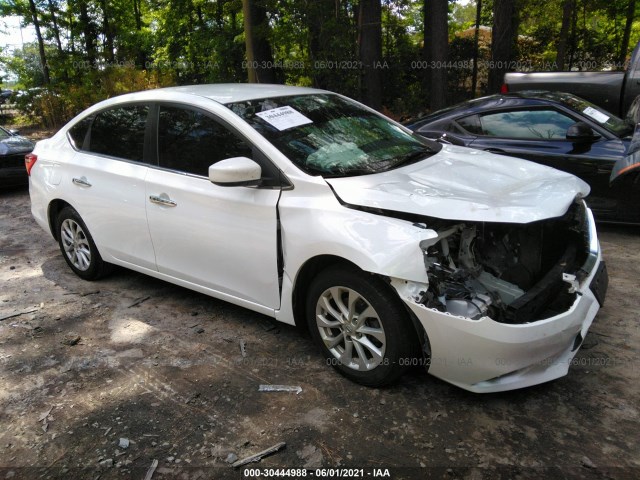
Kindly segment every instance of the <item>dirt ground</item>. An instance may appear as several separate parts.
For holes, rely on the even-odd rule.
[[[258,314],[121,268],[100,282],[83,282],[68,269],[53,239],[36,225],[30,213],[27,188],[0,192],[0,479],[19,478],[144,478],[155,459],[159,462],[151,478],[209,479],[242,478],[246,467],[232,468],[231,463],[285,441],[286,446],[247,468],[310,468],[308,479],[326,472],[315,468],[350,467],[360,468],[345,478],[370,477],[389,469],[390,478],[640,478],[639,397],[640,228],[601,227],[601,241],[611,277],[606,306],[600,311],[568,376],[547,384],[510,393],[480,395],[468,393],[415,369],[396,386],[385,389],[369,389],[346,381],[322,362],[310,339],[295,329]],[[259,392],[261,383],[300,386],[301,392]],[[259,478],[249,471],[245,478]]]

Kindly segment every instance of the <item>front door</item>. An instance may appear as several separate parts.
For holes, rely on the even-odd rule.
[[[220,293],[220,297],[231,301],[235,298],[271,309],[280,308],[277,256],[277,204],[280,194],[279,188],[225,187],[214,185],[208,180],[208,166],[225,158],[244,156],[252,158],[252,150],[248,144],[207,113],[197,110],[173,106],[160,106],[158,116],[158,152],[159,168],[150,168],[146,181],[147,217],[159,272]]]

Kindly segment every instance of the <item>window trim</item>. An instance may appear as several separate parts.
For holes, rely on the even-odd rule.
[[[68,128],[66,134],[67,140],[74,151],[81,153],[124,162],[139,165],[150,167],[155,165],[149,163],[148,146],[150,132],[149,129],[150,116],[152,111],[152,102],[148,101],[131,101],[107,107],[89,114],[81,118]],[[95,152],[85,149],[86,144],[90,145],[91,135],[95,120],[97,116],[104,112],[128,106],[144,106],[148,107],[147,116],[145,123],[145,130],[143,144],[143,161],[133,160],[101,153]],[[70,136],[70,130],[81,122],[93,116],[84,138],[82,148],[77,148]]]

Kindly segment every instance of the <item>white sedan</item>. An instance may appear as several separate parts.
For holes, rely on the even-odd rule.
[[[565,375],[605,297],[608,280],[591,213],[583,201],[590,188],[576,177],[540,165],[422,139],[391,120],[348,98],[322,90],[272,85],[231,84],[178,87],[128,94],[101,102],[77,116],[50,139],[41,141],[26,158],[33,217],[55,238],[69,267],[85,280],[96,280],[118,265],[240,305],[287,323],[305,325],[330,364],[345,376],[364,385],[379,386],[395,381],[411,365],[425,365],[431,374],[473,392],[495,392],[539,384]]]

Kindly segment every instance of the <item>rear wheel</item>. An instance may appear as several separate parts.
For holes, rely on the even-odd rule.
[[[418,342],[415,332],[399,299],[379,278],[353,268],[331,267],[318,275],[311,284],[307,299],[307,318],[311,334],[322,350],[327,362],[348,378],[363,385],[377,387],[391,383],[401,376],[412,362]]]
[[[96,280],[108,274],[111,270],[111,265],[103,261],[87,228],[76,210],[70,207],[65,207],[58,216],[57,221],[57,233],[60,249],[66,262],[73,271],[80,277],[86,280]]]

